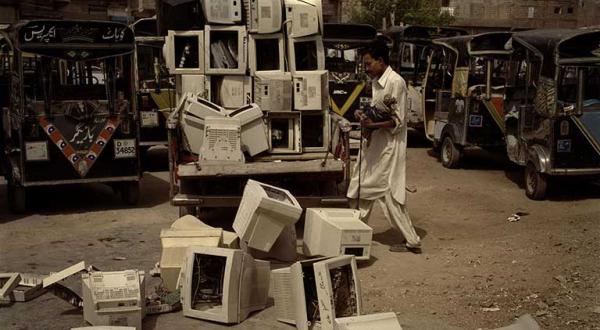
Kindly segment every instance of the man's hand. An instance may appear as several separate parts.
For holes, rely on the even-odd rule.
[[[365,116],[361,119],[361,126],[364,128],[371,128],[375,129],[380,127],[371,119]]]
[[[356,110],[354,113],[355,118],[360,121],[364,120],[362,119],[368,118],[364,113],[362,110]]]
[[[397,125],[396,124],[394,120],[390,120],[379,122],[375,122],[369,118],[368,117],[362,120],[361,121],[361,126],[364,128],[372,129],[387,128],[393,128]]]

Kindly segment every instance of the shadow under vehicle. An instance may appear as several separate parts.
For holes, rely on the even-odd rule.
[[[437,39],[433,43],[442,47],[433,48],[424,86],[426,102],[425,107],[434,107],[435,124],[433,134],[434,148],[439,149],[440,159],[443,166],[449,168],[457,168],[463,155],[464,148],[472,147],[489,148],[504,147],[504,91],[506,68],[511,52],[510,44],[511,32],[492,32],[483,34]]]
[[[166,122],[171,109],[176,106],[175,84],[174,77],[168,73],[163,55],[163,47],[165,43],[165,37],[158,34],[156,18],[143,18],[130,25],[135,35],[135,81],[137,104],[140,117],[140,149],[142,157],[151,146],[167,145],[167,131]]]
[[[0,103],[2,107],[2,165],[7,182],[9,207],[15,212],[26,211],[26,189],[35,186],[99,182],[111,184],[120,190],[123,200],[131,204],[137,203],[141,176],[138,147],[138,125],[135,105],[133,79],[133,64],[134,38],[131,30],[125,25],[114,22],[36,20],[16,24],[0,34],[2,42],[0,57]]]
[[[515,163],[525,167],[525,189],[527,197],[537,200],[545,198],[549,182],[549,177],[560,176],[579,176],[595,178],[600,177],[600,30],[533,30],[515,33],[512,40],[513,52],[510,63],[510,78],[507,84],[507,94],[506,139],[508,156]]]
[[[423,132],[428,139],[432,140],[434,125],[434,111],[433,107],[425,107],[426,99],[424,93],[423,86],[426,80],[426,73],[432,48],[440,47],[432,43],[434,39],[460,36],[467,35],[468,31],[458,28],[408,25],[406,26],[393,26],[383,33],[392,40],[392,44],[390,58],[390,64],[394,70],[400,74],[406,81],[408,89],[407,109],[408,123],[409,126]]]

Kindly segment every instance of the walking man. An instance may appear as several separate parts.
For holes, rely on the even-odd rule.
[[[405,181],[407,128],[406,123],[406,108],[407,88],[404,79],[389,66],[389,51],[387,45],[382,41],[376,41],[364,54],[363,59],[366,71],[372,79],[372,106],[382,105],[385,97],[393,97],[396,101],[392,106],[393,114],[391,120],[376,122],[366,116],[363,112],[357,111],[357,116],[361,121],[362,128],[372,130],[368,143],[362,141],[360,165],[360,174],[358,161],[354,169],[347,193],[347,197],[351,199],[351,208],[359,207],[361,219],[367,223],[374,203],[378,201],[392,227],[400,231],[406,240],[406,244],[395,244],[390,247],[391,252],[406,252],[421,253],[421,241],[412,224],[406,205],[406,198]]]

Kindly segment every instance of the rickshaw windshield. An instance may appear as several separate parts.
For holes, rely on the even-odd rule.
[[[358,50],[354,49],[340,50],[332,48],[328,48],[326,52],[326,69],[332,72],[339,73],[345,73],[354,74],[358,72],[358,61],[359,57]]]
[[[111,58],[99,60],[81,61],[72,61],[36,55],[31,58],[31,62],[35,64],[29,72],[24,75],[24,84],[26,96],[32,100],[60,101],[67,100],[106,100],[114,99],[118,95],[112,95],[124,90],[123,74],[118,67],[116,58]]]
[[[163,56],[162,53],[162,42],[142,42],[137,44],[137,58],[138,78],[142,84],[141,88],[145,86],[149,88],[155,87],[158,78],[162,84],[169,85],[168,77],[168,73],[165,69]]]
[[[581,103],[584,111],[600,111],[600,67],[588,67],[562,66],[559,71],[558,96],[557,94],[558,103],[564,107],[571,105],[576,105],[578,102],[578,96],[582,98]]]

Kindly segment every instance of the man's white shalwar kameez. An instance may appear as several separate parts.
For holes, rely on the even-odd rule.
[[[383,103],[384,96],[389,94],[396,99],[394,120],[397,125],[393,128],[382,128],[374,130],[371,135],[369,145],[363,140],[360,164],[360,185],[359,181],[359,160],[357,159],[347,193],[347,197],[351,199],[351,207],[355,208],[357,203],[361,213],[361,219],[367,223],[374,202],[379,201],[385,215],[392,227],[401,231],[405,238],[407,247],[420,247],[420,239],[413,226],[406,207],[406,192],[405,188],[406,168],[406,143],[407,139],[406,110],[407,88],[404,79],[389,66],[380,77],[372,82],[373,97],[372,105]]]

